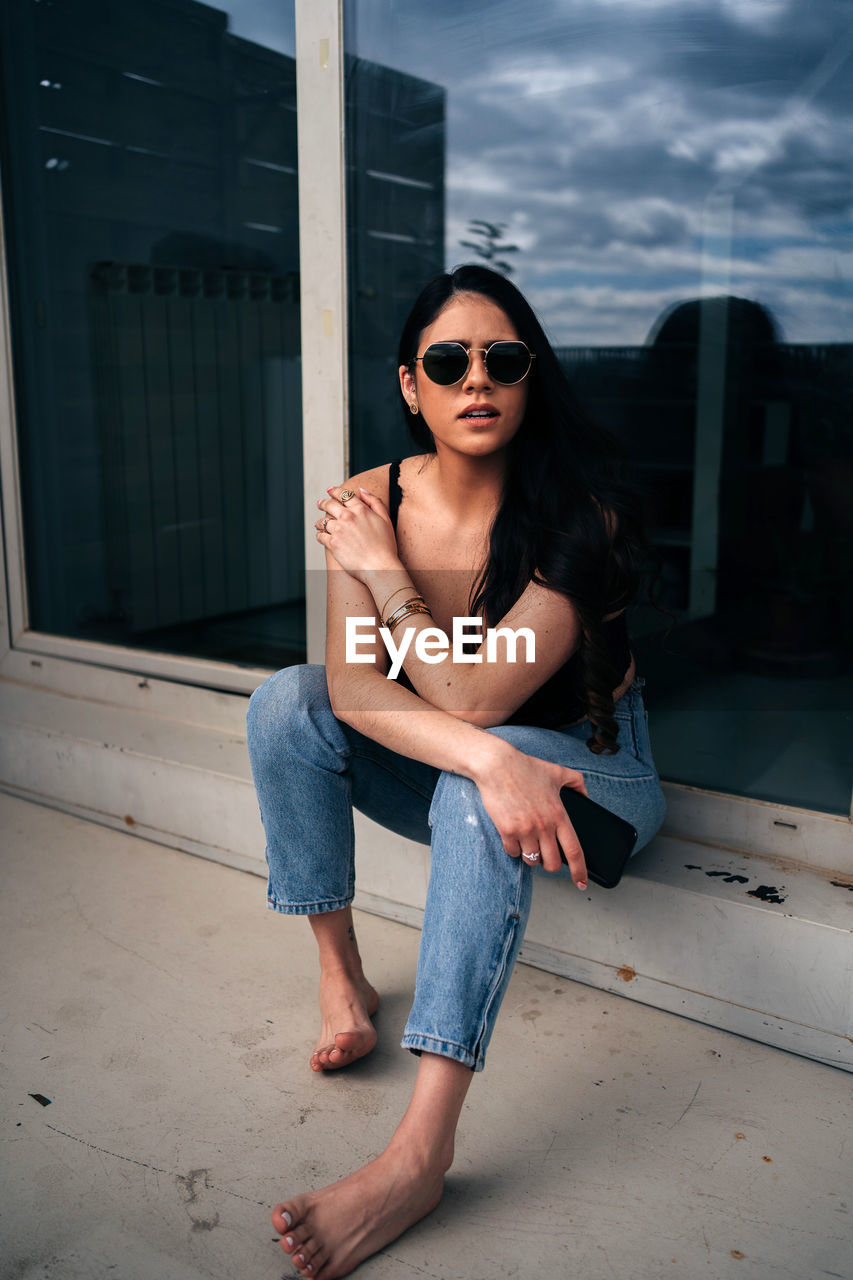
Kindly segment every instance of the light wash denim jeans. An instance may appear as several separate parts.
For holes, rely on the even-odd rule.
[[[279,913],[308,914],[339,910],[352,902],[355,881],[353,807],[400,835],[431,845],[431,865],[413,1005],[401,1044],[411,1050],[448,1056],[480,1071],[524,933],[531,904],[533,876],[550,874],[507,855],[473,781],[397,754],[336,719],[329,702],[325,670],[321,665],[292,666],[275,674],[251,696],[248,716],[249,753],[267,841],[268,905]],[[616,704],[620,752],[596,756],[587,749],[588,724],[557,730],[511,725],[488,729],[526,753],[581,770],[591,798],[631,821],[638,831],[637,850],[651,840],[663,821],[665,804],[650,750],[640,679]],[[566,866],[555,876],[571,878]]]

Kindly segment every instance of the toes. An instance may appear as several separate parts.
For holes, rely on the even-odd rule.
[[[348,1047],[335,1044],[315,1050],[310,1061],[311,1068],[316,1071],[321,1071],[331,1067],[338,1067],[346,1064],[352,1052]],[[341,1033],[346,1036],[351,1033]]]
[[[300,1252],[307,1234],[305,1227],[295,1228],[286,1232],[282,1239],[281,1244],[284,1251],[294,1258],[296,1254]]]
[[[376,1043],[376,1032],[371,1028],[353,1031],[339,1032],[335,1034],[333,1043],[316,1048],[311,1056],[310,1065],[313,1070],[319,1071],[343,1067],[348,1065],[353,1061],[369,1053]]]
[[[289,1208],[282,1204],[274,1209],[272,1219],[274,1227],[282,1237],[280,1242],[283,1250],[289,1255],[300,1252],[309,1236],[308,1228],[305,1223],[301,1221],[294,1205],[290,1204]]]
[[[314,1263],[319,1250],[319,1244],[317,1240],[312,1237],[307,1236],[298,1246],[296,1251],[291,1259],[304,1269],[310,1264]]]
[[[326,1259],[326,1253],[323,1249],[319,1240],[306,1232],[303,1240],[295,1245],[294,1249],[290,1255],[290,1261],[302,1274],[314,1277],[320,1270]],[[293,1235],[296,1233],[287,1233]]]
[[[291,1255],[290,1259],[292,1264],[302,1276],[316,1280],[320,1267],[319,1254],[315,1247],[304,1246]]]
[[[325,1251],[318,1249],[304,1265],[301,1270],[304,1275],[311,1278],[311,1280],[321,1280],[323,1269],[327,1260],[327,1256]]]
[[[287,1206],[283,1202],[274,1208],[272,1216],[272,1222],[275,1230],[281,1235],[288,1231],[292,1226],[295,1219],[292,1209],[288,1210]]]
[[[309,1280],[322,1280],[321,1274],[328,1261],[328,1251],[317,1237],[312,1234],[309,1226],[310,1206],[306,1204],[299,1205],[293,1201],[279,1203],[273,1211],[272,1219],[275,1229],[282,1237],[280,1244],[296,1271]]]

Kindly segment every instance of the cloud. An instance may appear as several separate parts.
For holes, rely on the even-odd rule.
[[[514,278],[535,297],[556,340],[587,332],[610,342],[640,342],[664,304],[726,287],[781,306],[790,338],[820,330],[826,340],[853,340],[853,319],[842,298],[853,239],[853,181],[851,153],[853,41],[848,4],[838,0],[719,0],[698,6],[690,0],[540,0],[521,9],[514,2],[433,0],[403,6],[379,1],[357,6],[365,47],[358,52],[444,85],[447,94],[446,251],[448,265],[461,260],[468,221],[480,217],[507,224],[505,239],[518,245]],[[725,197],[731,200],[731,223],[720,224],[716,213]]]

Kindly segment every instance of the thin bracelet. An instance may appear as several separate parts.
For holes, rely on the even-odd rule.
[[[427,606],[423,605],[412,605],[402,617],[396,619],[392,626],[388,628],[390,633],[393,633],[393,629],[406,618],[416,614],[424,614],[432,618],[431,612]]]
[[[412,603],[419,602],[425,604],[424,598],[419,595],[414,595],[404,602],[384,621],[383,625],[387,626]]]
[[[426,604],[422,597],[416,597],[407,601],[402,605],[385,621],[383,625],[391,629],[404,617],[411,612],[418,611],[430,612],[429,608]]]
[[[411,586],[405,586],[397,589],[389,595],[379,612],[380,619],[384,613],[388,604],[395,594],[397,594],[402,591],[414,590]]]
[[[389,618],[394,616],[394,612],[397,612],[401,609],[405,608],[407,604],[418,601],[424,601],[424,599],[419,593],[415,593],[393,611],[389,616]]]
[[[392,623],[388,624],[388,628],[389,632],[393,633],[393,629],[402,621],[406,618],[415,614],[425,614],[432,617],[429,607],[424,604],[411,604],[402,615],[396,618]]]

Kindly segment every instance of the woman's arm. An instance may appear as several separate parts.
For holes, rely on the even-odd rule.
[[[561,593],[531,582],[496,628],[493,649],[484,637],[475,654],[453,654],[453,636],[448,634],[449,650],[441,661],[436,659],[443,647],[433,617],[417,612],[402,619],[390,636],[398,669],[401,664],[417,693],[433,707],[482,728],[501,724],[568,660],[579,642],[580,626],[573,604]],[[365,613],[352,617],[386,616],[418,592],[397,554],[396,540],[383,502],[358,486],[359,477],[330,491],[333,497],[323,500],[322,510],[329,516],[328,531],[318,535],[336,562],[367,588]],[[373,638],[377,651],[387,652],[377,630],[364,627],[364,636]],[[346,487],[357,494],[342,505],[337,497]],[[391,608],[384,605],[393,596]]]
[[[326,664],[328,686],[333,712],[339,719],[396,752],[472,779],[510,857],[538,848],[544,869],[555,872],[561,865],[560,848],[565,853],[576,884],[585,887],[587,877],[582,851],[559,798],[562,785],[586,792],[582,773],[523,753],[499,737],[431,705],[416,694],[385,677],[382,659],[368,664],[346,663],[346,618],[375,616],[374,600],[364,584],[343,569],[327,549],[328,574]]]

